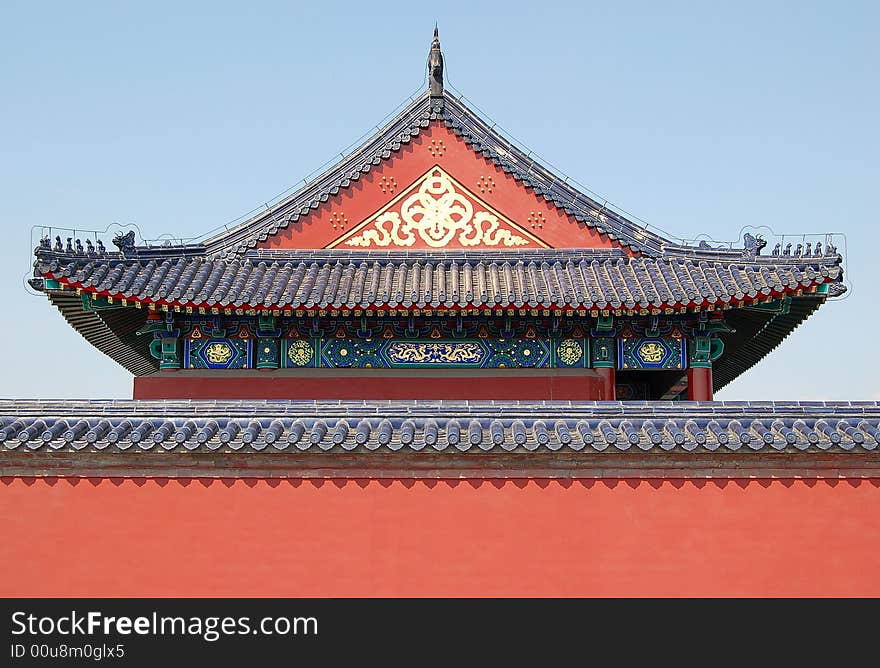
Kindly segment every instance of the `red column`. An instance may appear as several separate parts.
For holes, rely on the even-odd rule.
[[[615,368],[606,367],[604,368],[596,368],[595,370],[601,381],[599,389],[600,393],[599,401],[600,400],[612,401],[616,399],[615,382]]]
[[[695,401],[713,401],[712,372],[711,368],[692,367],[688,369],[688,399]]]

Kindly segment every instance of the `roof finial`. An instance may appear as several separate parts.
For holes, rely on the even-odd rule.
[[[435,23],[433,42],[431,46],[429,58],[429,92],[431,98],[443,98],[443,57],[440,46],[439,35],[437,24]]]

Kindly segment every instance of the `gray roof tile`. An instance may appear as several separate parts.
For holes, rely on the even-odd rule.
[[[243,308],[366,308],[379,306],[402,307],[500,307],[649,308],[727,303],[732,295],[738,299],[785,295],[796,289],[842,280],[842,270],[833,259],[811,258],[812,278],[799,279],[798,265],[792,262],[762,265],[760,273],[731,265],[686,259],[596,257],[584,250],[557,250],[553,255],[522,253],[511,255],[464,252],[453,261],[442,254],[407,254],[394,258],[379,258],[372,254],[357,256],[326,251],[298,251],[254,254],[232,260],[212,260],[203,256],[157,262],[153,259],[106,260],[107,264],[74,256],[39,257],[35,271],[41,276],[60,280],[85,291],[143,302],[205,307]]]
[[[339,402],[227,401],[201,402],[169,401],[21,401],[0,401],[0,449],[38,451],[45,449],[78,452],[99,450],[172,451],[227,450],[245,452],[272,450],[413,450],[445,451],[450,446],[456,451],[553,451],[624,452],[635,446],[637,451],[786,451],[873,452],[880,443],[880,403],[859,404],[860,413],[853,416],[851,404],[828,402],[806,416],[797,405],[781,403],[752,407],[745,403],[633,402],[597,402],[578,404],[566,402]]]

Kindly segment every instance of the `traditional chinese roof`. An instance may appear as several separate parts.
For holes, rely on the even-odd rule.
[[[217,473],[226,468],[247,468],[240,458],[262,453],[277,473],[303,466],[305,455],[320,455],[308,463],[318,469],[370,466],[369,462],[402,456],[415,469],[421,460],[429,467],[422,470],[429,477],[442,477],[445,459],[481,466],[495,455],[511,455],[523,469],[539,460],[551,467],[554,460],[574,470],[599,472],[610,458],[630,457],[659,468],[664,466],[737,468],[750,453],[762,453],[766,465],[799,465],[818,455],[827,455],[824,466],[877,466],[876,451],[880,442],[880,406],[875,402],[505,402],[458,402],[140,401],[0,401],[0,458],[5,470],[60,466],[183,470],[208,463]]]
[[[630,315],[748,307],[791,296],[799,302],[783,314],[747,315],[744,330],[729,339],[715,379],[716,390],[761,358],[828,297],[844,292],[842,258],[829,243],[761,255],[761,243],[751,237],[744,249],[681,245],[604,206],[515,146],[463,102],[442,89],[443,61],[436,38],[431,55],[431,87],[353,152],[293,194],[245,222],[204,242],[156,247],[134,245],[133,234],[116,239],[120,251],[44,240],[36,251],[34,287],[43,290],[87,339],[137,375],[156,369],[144,342],[131,334],[147,316],[81,310],[65,288],[105,298],[119,306],[248,314],[318,309],[342,310],[387,309],[398,311],[432,308],[482,311],[499,308],[604,311]],[[475,249],[463,245],[476,242],[465,235],[442,249],[382,248],[380,220],[408,215],[407,205],[432,188],[443,190],[450,216],[481,216],[502,231]],[[451,165],[473,170],[476,155],[481,173],[465,188],[443,170]],[[367,216],[350,222],[334,203],[360,199]],[[500,210],[515,199],[521,219],[511,220]],[[449,142],[425,145],[424,135],[442,132]],[[394,183],[392,170],[411,179],[412,183]],[[575,247],[550,247],[549,238],[566,243]],[[380,180],[370,172],[391,169]]]
[[[700,256],[630,257],[614,251],[602,252],[561,249],[523,253],[500,251],[422,252],[286,251],[258,251],[234,260],[197,256],[191,257],[95,258],[49,253],[38,254],[38,275],[93,294],[147,304],[189,307],[273,310],[312,308],[490,308],[523,307],[597,309],[701,308],[751,302],[815,289],[826,283],[838,283],[842,274],[838,256],[769,258],[713,257],[704,251]]]

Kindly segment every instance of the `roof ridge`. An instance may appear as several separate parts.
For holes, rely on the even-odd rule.
[[[567,258],[574,256],[584,259],[619,259],[629,261],[646,258],[662,262],[689,260],[697,262],[717,262],[734,265],[789,266],[822,264],[839,265],[844,260],[838,252],[806,255],[745,255],[743,249],[707,248],[677,246],[667,247],[664,253],[658,256],[630,255],[619,248],[591,248],[587,247],[510,249],[413,249],[301,248],[252,248],[235,255],[218,256],[207,253],[204,245],[189,245],[152,248],[137,248],[127,253],[107,252],[100,255],[60,251],[39,247],[35,248],[36,264],[75,263],[111,264],[154,261],[161,259],[183,260],[201,258],[214,261],[237,262],[247,260],[275,261],[284,259],[326,261],[406,261],[420,260],[465,262],[475,260],[499,261]]]

